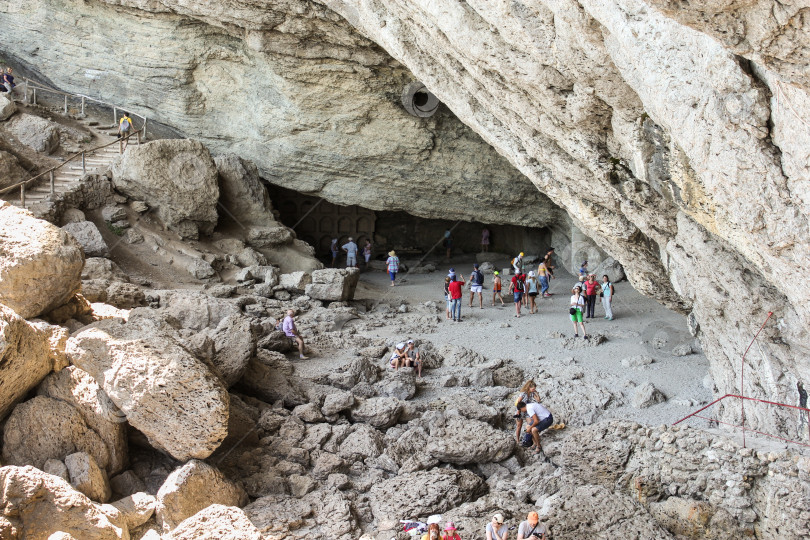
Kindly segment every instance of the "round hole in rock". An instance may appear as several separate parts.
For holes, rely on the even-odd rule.
[[[427,92],[416,92],[413,97],[413,102],[415,106],[420,107],[425,106],[428,102],[429,97]]]

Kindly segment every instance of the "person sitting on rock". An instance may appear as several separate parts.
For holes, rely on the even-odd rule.
[[[407,342],[406,356],[407,354],[406,366],[408,367],[417,368],[417,377],[421,379],[421,372],[422,364],[419,351],[415,346],[414,340],[410,339]]]
[[[502,514],[496,513],[493,517],[490,523],[487,524],[486,529],[486,540],[507,540],[508,534],[508,529],[504,522],[504,518]]]
[[[527,413],[529,420],[527,427],[527,432],[531,433],[535,448],[534,453],[539,454],[541,450],[539,434],[546,429],[553,425],[553,417],[550,411],[539,403],[531,403],[519,402],[516,407],[520,413]]]
[[[440,525],[437,523],[430,524],[426,533],[422,536],[422,540],[440,540]]]
[[[461,540],[461,537],[458,535],[456,526],[452,521],[448,521],[445,526],[444,530],[444,534],[441,536],[441,540]]]
[[[299,358],[303,360],[308,359],[304,354],[304,342],[296,326],[293,318],[295,313],[293,309],[287,310],[287,315],[283,320],[282,325],[282,329],[293,345],[297,345],[299,353]]]
[[[533,511],[528,513],[527,520],[520,523],[519,527],[518,527],[517,540],[546,540],[546,530],[545,525],[539,523],[539,514]]]
[[[396,370],[400,367],[405,367],[407,363],[406,344],[404,343],[399,343],[395,346],[395,350],[392,354],[390,358],[390,366]]]

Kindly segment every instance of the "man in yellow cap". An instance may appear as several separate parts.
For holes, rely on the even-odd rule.
[[[518,256],[512,260],[512,264],[515,274],[519,275],[523,273],[523,269],[524,263],[523,261],[524,253],[520,252]]]

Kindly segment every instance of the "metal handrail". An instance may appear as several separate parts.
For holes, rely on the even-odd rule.
[[[137,136],[139,144],[141,140],[141,132],[146,132],[144,127],[126,136],[106,144],[76,153],[71,156],[63,162],[31,178],[4,188],[0,191],[1,196],[19,187],[20,189],[20,200],[23,207],[25,203],[25,187],[45,176],[46,174],[50,176],[51,188],[52,195],[54,191],[54,182],[55,180],[54,173],[78,157],[82,158],[82,171],[86,175],[86,168],[85,159],[88,154],[92,154],[98,151],[118,143],[119,145],[119,153],[123,153],[123,144],[133,136]]]
[[[81,114],[85,115],[85,109],[86,101],[90,101],[113,109],[114,116],[113,125],[117,124],[118,120],[118,111],[120,107],[111,103],[107,102],[82,94],[63,92],[46,86],[41,83],[38,83],[28,78],[23,78],[24,93],[26,102],[28,101],[29,90],[32,90],[32,104],[36,106],[37,102],[36,96],[37,90],[64,96],[64,113],[68,114],[68,98],[71,97],[81,99]],[[139,117],[143,120],[143,137],[146,138],[147,117],[137,113],[130,113],[134,116]]]
[[[797,440],[786,438],[756,430],[750,427],[745,427],[744,424],[733,424],[708,417],[700,415],[699,413],[727,398],[737,398],[743,401],[751,401],[793,409],[806,413],[810,420],[810,409],[804,407],[765,400],[732,394],[726,394],[703,407],[672,424],[673,426],[681,423],[691,418],[697,418],[714,422],[736,428],[741,428],[744,430],[751,431],[764,436],[808,447],[810,447],[810,444]],[[745,441],[743,445],[745,448]]]

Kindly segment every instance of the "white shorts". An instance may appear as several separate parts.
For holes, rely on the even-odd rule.
[[[357,264],[356,260],[356,256],[352,255],[347,255],[347,266],[354,266]]]
[[[483,289],[483,286],[479,285],[471,285],[471,292],[474,293],[481,293]]]

